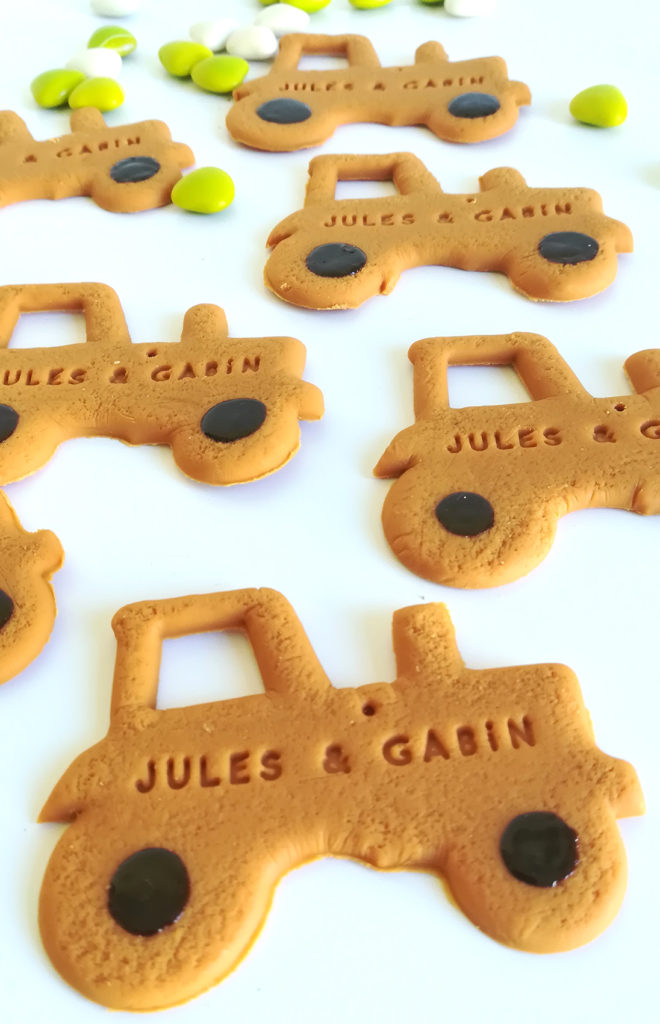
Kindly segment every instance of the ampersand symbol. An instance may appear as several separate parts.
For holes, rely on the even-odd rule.
[[[348,756],[344,754],[341,745],[331,745],[326,748],[325,755],[323,762],[323,768],[328,773],[349,773],[351,769],[348,760]]]

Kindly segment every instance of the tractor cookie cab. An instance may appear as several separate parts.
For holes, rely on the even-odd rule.
[[[49,638],[55,620],[56,608],[50,578],[62,565],[63,553],[59,540],[51,531],[45,529],[31,534],[23,529],[7,499],[0,492],[0,684],[17,675],[37,656]]]
[[[591,507],[611,507],[646,514],[660,513],[660,350],[646,350],[630,356],[624,365],[636,393],[619,397],[599,398],[591,397],[546,337],[522,333],[509,335],[427,339],[414,343],[408,355],[414,366],[415,425],[398,433],[373,471],[380,478],[397,478],[385,500],[382,518],[385,535],[395,555],[413,572],[439,583],[459,587],[486,587],[506,583],[521,577],[539,564],[551,547],[558,518],[571,511]],[[514,365],[532,401],[491,407],[450,408],[446,374],[449,365]]]
[[[136,212],[169,204],[172,188],[181,177],[181,169],[192,165],[195,157],[187,145],[172,142],[168,127],[161,121],[151,120],[128,125],[107,126],[101,113],[94,108],[82,108],[71,113],[71,134],[43,141],[34,140],[22,119],[12,111],[0,112],[0,206],[31,199],[57,199],[88,194],[98,206],[113,212]]]
[[[319,419],[323,412],[322,395],[314,385],[301,380],[305,359],[305,347],[294,338],[229,338],[225,313],[216,305],[197,305],[186,312],[179,343],[132,344],[117,294],[102,284],[12,285],[0,288],[0,482],[7,483],[42,467],[62,441],[77,436],[110,436],[135,444],[165,444],[171,447],[175,461],[187,475],[208,484],[230,484],[252,480],[278,470],[297,452],[300,436],[299,419]],[[48,310],[85,311],[87,343],[16,351],[7,348],[20,312]]]
[[[318,145],[327,139],[341,123],[372,122],[388,125],[427,125],[436,136],[451,142],[477,142],[497,137],[510,129],[518,118],[518,107],[531,103],[530,91],[524,83],[509,80],[505,63],[499,56],[451,63],[442,45],[429,41],[416,49],[414,66],[382,68],[370,40],[358,35],[289,34],[281,39],[279,51],[268,74],[240,85],[234,92],[235,103],[227,115],[227,128],[235,140],[259,150],[288,151]],[[346,69],[299,71],[298,66],[302,54],[344,55],[349,63]]]
[[[327,678],[291,606],[274,590],[245,590],[137,604],[120,609],[113,622],[118,643],[109,734],[75,761],[55,787],[42,812],[41,821],[71,822],[49,860],[40,895],[40,927],[46,950],[60,973],[87,997],[117,1009],[154,1010],[187,1000],[215,983],[236,966],[259,930],[279,879],[292,868],[322,854],[358,858],[380,869],[411,868],[444,875],[464,913],[493,938],[524,950],[543,952],[569,949],[595,937],[614,917],[625,890],[625,856],[615,817],[643,813],[642,795],[633,767],[598,750],[574,673],[559,664],[469,671],[462,663],[445,606],[434,604],[400,609],[393,618],[396,682],[335,689]],[[165,711],[156,708],[161,643],[164,637],[229,628],[246,630],[263,678],[266,693]]]
[[[355,308],[372,296],[392,292],[403,269],[425,265],[444,265],[469,270],[506,273],[514,287],[529,298],[566,301],[584,298],[605,289],[616,277],[617,253],[632,251],[632,239],[628,227],[603,215],[601,198],[595,191],[582,188],[529,188],[518,171],[508,168],[494,168],[481,177],[479,193],[446,195],[423,163],[411,154],[321,156],[311,160],[304,208],[281,221],[271,232],[267,245],[273,249],[265,268],[265,283],[277,296],[295,305],[316,309]],[[400,195],[335,200],[337,180],[392,180]]]

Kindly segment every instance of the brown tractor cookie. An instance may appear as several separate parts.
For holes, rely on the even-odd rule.
[[[0,685],[15,676],[34,660],[49,639],[56,615],[55,599],[50,581],[51,577],[62,565],[63,553],[59,540],[50,530],[41,530],[31,533],[24,530],[6,497],[0,491]]]
[[[467,270],[500,272],[507,275],[515,288],[531,299],[569,301],[593,295],[605,289],[616,277],[618,252],[632,252],[632,238],[628,227],[603,215],[601,197],[593,190],[581,188],[529,188],[519,171],[509,168],[494,168],[481,177],[479,193],[447,195],[421,161],[410,153],[371,155],[320,156],[311,160],[304,208],[284,219],[272,230],[267,245],[274,248],[265,267],[265,284],[278,296],[291,304],[320,310],[355,308],[373,295],[391,293],[402,271],[419,265],[445,265]],[[400,195],[335,200],[337,180],[391,180]]]
[[[374,468],[376,477],[397,479],[385,499],[382,518],[385,535],[395,555],[412,571],[437,583],[460,587],[486,587],[511,582],[535,568],[550,550],[559,517],[576,509],[610,507],[646,514],[660,513],[660,350],[644,350],[629,357],[624,365],[636,393],[613,398],[595,398],[587,392],[548,339],[534,334],[519,333],[497,336],[431,338],[414,343],[408,355],[414,367],[415,425],[398,433]],[[531,402],[485,407],[450,408],[446,374],[449,365],[512,365],[530,394]]]
[[[370,40],[361,35],[289,34],[281,39],[279,52],[266,76],[243,83],[234,92],[235,103],[227,115],[227,128],[234,139],[259,150],[288,151],[319,145],[332,135],[338,125],[365,121],[388,125],[426,125],[438,137],[451,142],[480,142],[506,133],[517,120],[519,106],[531,103],[529,88],[523,83],[509,80],[505,63],[499,56],[451,63],[439,42],[428,41],[417,48],[413,66],[382,68]],[[349,64],[345,69],[298,71],[298,64],[303,53],[345,56]]]
[[[51,855],[40,894],[40,927],[47,953],[64,978],[90,999],[121,1010],[154,1010],[190,999],[224,977],[243,957],[263,922],[279,879],[294,867],[323,854],[358,858],[379,869],[419,869],[444,876],[462,910],[482,929],[500,942],[535,953],[566,950],[595,938],[615,916],[626,889],[625,853],[615,818],[643,813],[643,799],[633,767],[598,750],[576,678],[566,666],[551,664],[480,670],[466,669],[457,650],[449,615],[441,603],[408,607],[395,612],[393,630],[398,675],[394,682],[339,689],[332,687],[289,603],[276,591],[253,589],[133,604],[120,610],[112,621],[118,644],[108,736],[77,758],[56,785],[41,814],[41,821],[71,822]],[[246,630],[264,680],[265,694],[166,710],[156,709],[161,642],[166,637],[227,628]]]
[[[172,142],[169,129],[163,122],[153,120],[127,125],[107,126],[101,113],[94,108],[82,108],[71,113],[71,134],[43,141],[34,140],[22,119],[13,111],[0,111],[0,207],[30,199],[59,199],[72,196],[90,196],[98,206],[113,212],[136,212],[170,204],[171,189],[181,177],[181,169],[193,165],[194,155],[187,145]]]
[[[0,289],[0,482],[5,483],[24,477],[44,465],[62,441],[79,436],[110,436],[134,444],[169,444],[177,465],[191,478],[210,484],[229,484],[250,481],[278,470],[297,452],[300,439],[299,419],[319,419],[323,412],[323,398],[316,386],[301,380],[306,348],[294,338],[229,338],[224,310],[212,304],[193,306],[185,315],[180,343],[132,344],[117,294],[106,285],[90,283],[5,286]],[[85,311],[88,341],[82,345],[13,350],[6,349],[20,312],[49,310]]]

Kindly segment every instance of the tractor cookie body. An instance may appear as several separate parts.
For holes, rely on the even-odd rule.
[[[267,76],[241,84],[234,92],[235,103],[227,117],[227,129],[236,140],[260,150],[287,151],[318,145],[327,139],[341,123],[372,122],[388,125],[426,125],[440,138],[454,142],[476,142],[494,138],[509,130],[517,119],[519,106],[531,103],[528,86],[508,79],[505,61],[496,57],[450,63],[441,44],[429,41],[417,49],[413,66],[382,68],[369,39],[357,35],[333,36],[309,34],[292,34],[283,36],[278,54]],[[298,64],[302,53],[346,55],[349,66],[345,69],[298,71]]]
[[[275,591],[248,590],[127,606],[113,620],[119,642],[108,736],[76,760],[56,786],[42,812],[41,821],[72,821],[53,853],[41,888],[40,923],[46,949],[62,975],[88,997],[116,1008],[147,1011],[191,998],[235,967],[261,925],[276,884],[286,871],[318,855],[357,857],[378,868],[416,868],[444,875],[460,905],[478,926],[500,941],[535,952],[567,949],[594,938],[614,916],[625,889],[625,859],[615,817],[643,812],[642,797],[633,768],[598,751],[575,677],[565,666],[545,665],[474,671],[465,668],[457,651],[448,614],[442,605],[415,606],[394,613],[397,681],[336,690],[329,682],[289,604]],[[246,629],[264,680],[265,694],[178,709],[155,709],[162,637],[230,627]]]
[[[305,361],[305,347],[294,338],[229,339],[225,314],[217,305],[193,306],[185,315],[180,343],[132,344],[116,293],[103,284],[6,286],[0,289],[0,479],[3,483],[23,477],[43,465],[62,441],[75,436],[113,436],[132,444],[168,444],[179,467],[192,478],[215,485],[245,482],[278,470],[299,447],[299,419],[318,419],[323,413],[322,395],[315,386],[300,379]],[[87,343],[54,348],[2,350],[8,343],[20,312],[48,309],[85,310],[87,325]]]
[[[168,127],[162,122],[153,120],[127,125],[107,126],[100,112],[93,108],[84,108],[71,113],[71,134],[43,141],[34,140],[20,117],[12,111],[0,112],[0,206],[31,199],[56,199],[88,194],[98,206],[113,212],[135,212],[169,204],[172,188],[181,177],[181,169],[192,165],[195,158],[187,145],[172,142]]]
[[[636,393],[612,398],[596,398],[588,394],[548,339],[533,334],[514,335],[427,339],[413,344],[409,354],[414,367],[415,425],[399,432],[381,458],[374,471],[381,478],[398,477],[385,499],[382,518],[386,537],[395,554],[411,571],[441,584],[463,587],[486,587],[513,581],[533,569],[550,550],[559,516],[586,507],[612,507],[649,515],[660,513],[660,350],[639,351],[624,364]],[[530,394],[530,403],[453,409],[448,404],[447,373],[448,365],[490,365],[513,365]]]
[[[493,169],[480,178],[480,193],[447,195],[422,163],[410,153],[378,156],[319,156],[310,162],[305,208],[281,221],[270,234],[267,245],[273,249],[265,268],[265,283],[276,295],[292,304],[315,309],[355,308],[373,295],[391,293],[403,269],[425,265],[445,265],[467,270],[496,271],[506,274],[515,288],[531,299],[567,301],[588,297],[606,288],[617,274],[617,253],[632,251],[632,239],[628,227],[603,215],[599,193],[583,188],[538,189],[528,187],[519,172],[509,168]],[[379,198],[334,199],[337,180],[391,180],[401,194]]]
[[[50,530],[29,533],[23,529],[7,500],[0,493],[0,684],[5,682],[19,673],[37,656],[49,638],[55,620],[56,608],[50,578],[62,565],[63,553],[59,540]]]

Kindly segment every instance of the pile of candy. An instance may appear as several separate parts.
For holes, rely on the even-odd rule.
[[[135,50],[137,44],[134,36],[121,26],[104,26],[93,33],[85,48],[74,54],[65,67],[46,71],[38,75],[32,82],[30,87],[33,97],[40,106],[47,108],[60,107],[68,102],[72,109],[92,106],[105,113],[117,108],[124,102],[124,92],[118,81],[121,71],[123,58]]]
[[[229,93],[243,81],[249,69],[248,60],[262,60],[272,58],[278,50],[278,37],[290,32],[304,31],[309,22],[309,15],[295,4],[276,3],[267,7],[250,26],[240,27],[234,19],[226,18],[195,23],[189,30],[190,40],[167,43],[159,49],[159,58],[168,73],[176,77],[190,77],[199,88],[215,93]]]

